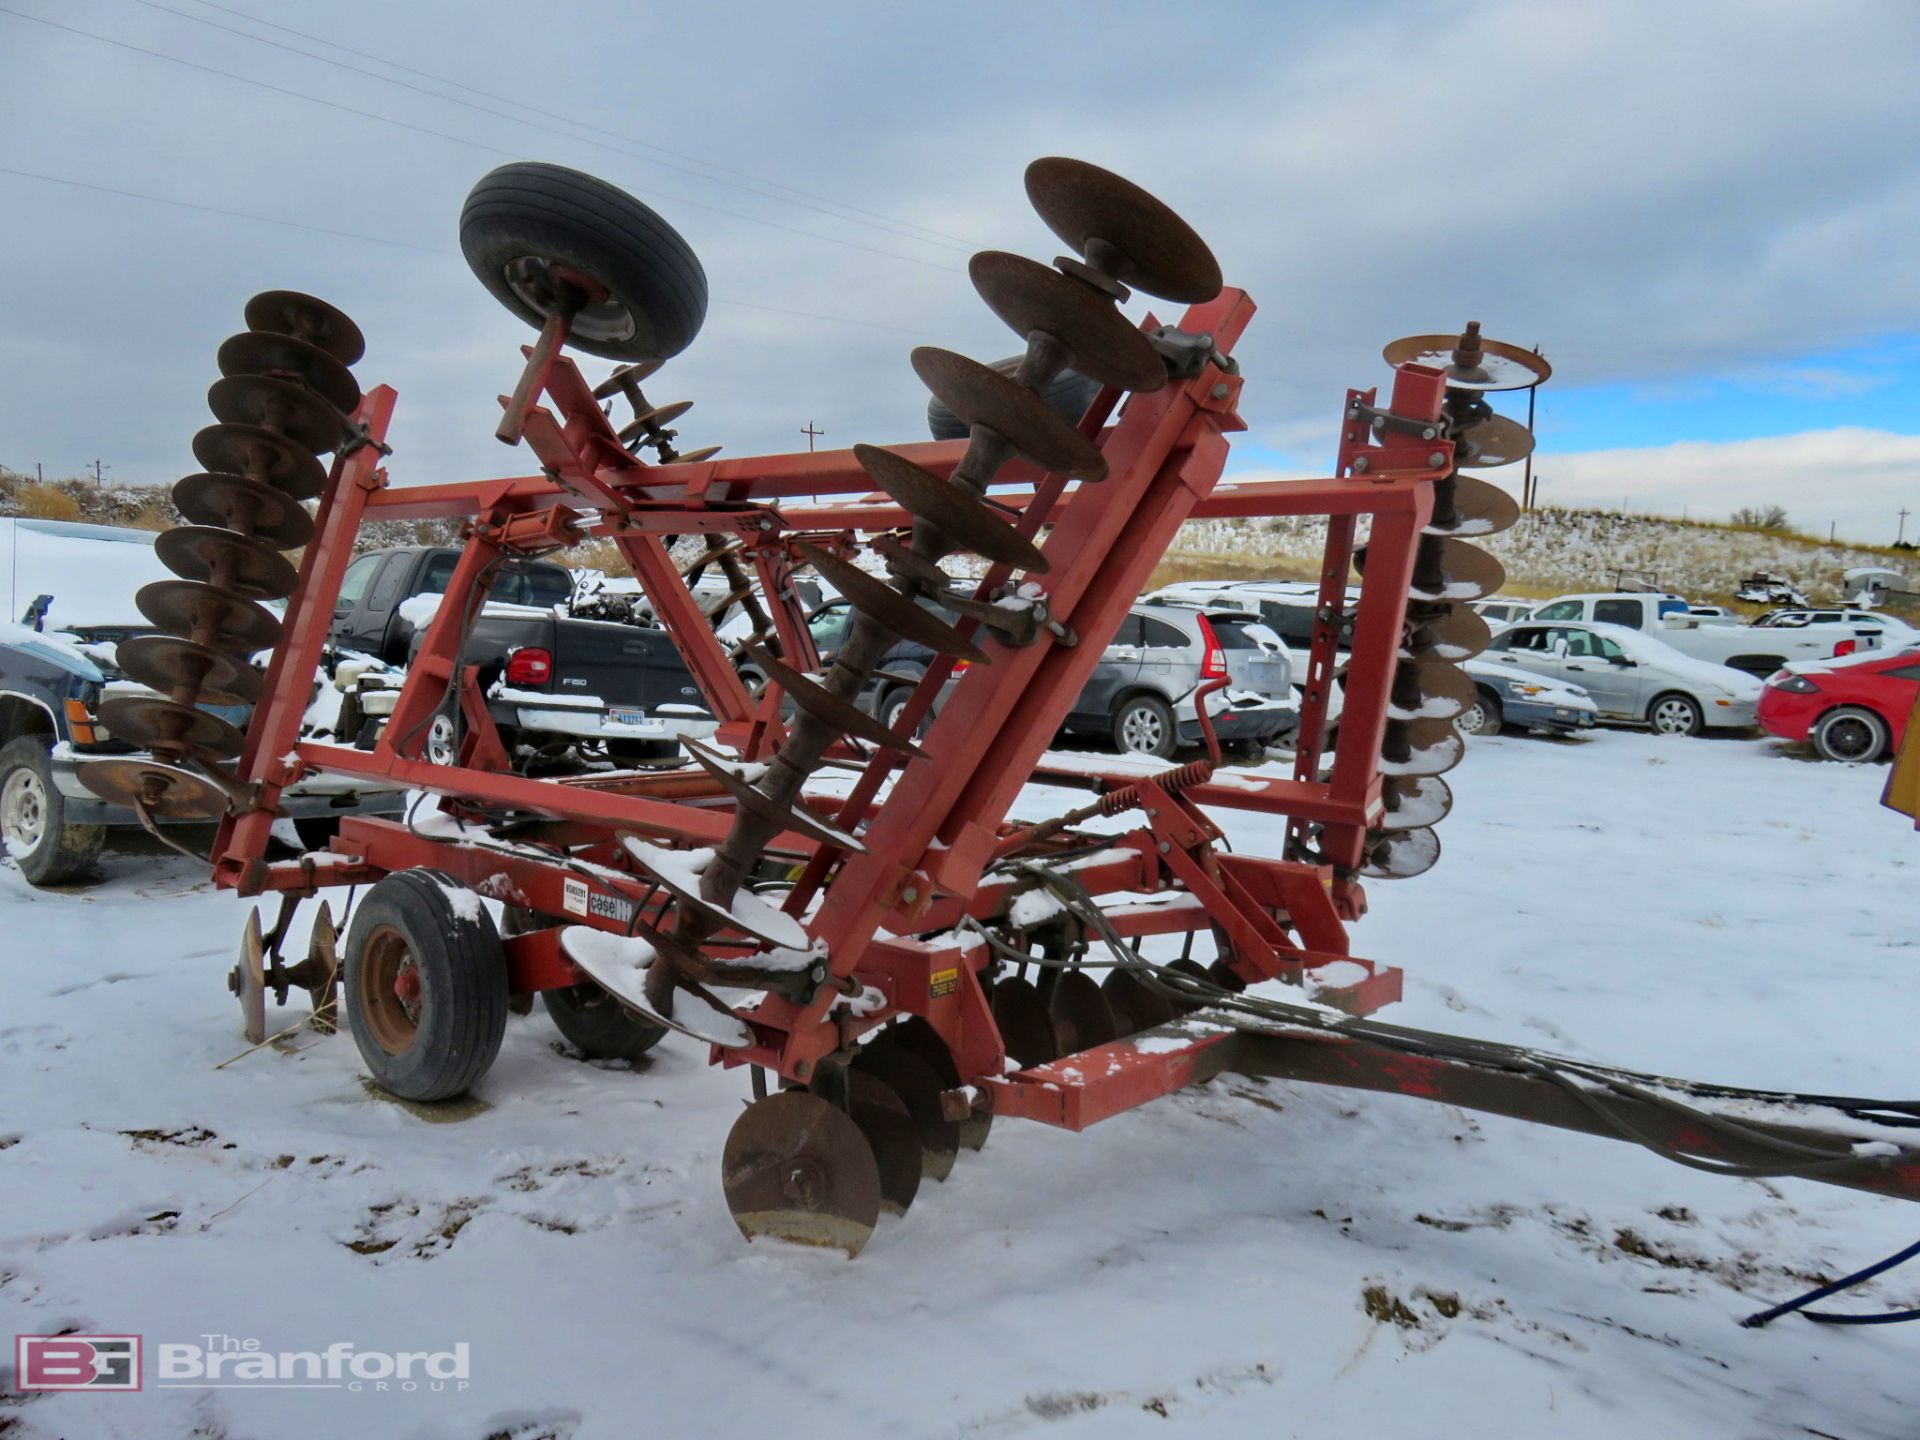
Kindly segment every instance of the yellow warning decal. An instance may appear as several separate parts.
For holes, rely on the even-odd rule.
[[[957,967],[933,972],[930,976],[929,994],[931,998],[939,998],[957,993],[959,972]]]

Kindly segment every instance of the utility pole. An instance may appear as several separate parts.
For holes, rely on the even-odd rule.
[[[1837,521],[1830,521],[1830,544],[1835,542],[1837,533]]]
[[[814,428],[810,420],[801,432],[808,437],[809,445],[809,453],[814,453],[816,438],[825,435],[825,431]]]
[[[96,459],[92,464],[95,471],[95,475],[96,487],[102,483],[102,473],[104,468],[111,468],[111,466],[104,465],[100,459]]]
[[[1895,545],[1904,543],[1904,525],[1911,512],[1904,507],[1898,511],[1899,523],[1899,532],[1896,539]]]

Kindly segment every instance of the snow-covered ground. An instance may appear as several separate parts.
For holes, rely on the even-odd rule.
[[[0,1397],[0,1436],[248,1437],[1121,1436],[1913,1437],[1913,1328],[1836,1332],[1791,1319],[1754,1333],[1737,1318],[1913,1240],[1920,1208],[1800,1182],[1756,1183],[1699,1175],[1629,1147],[1403,1100],[1228,1078],[1073,1135],[1007,1122],[854,1261],[740,1241],[719,1195],[719,1150],[747,1087],[673,1036],[640,1068],[599,1068],[569,1056],[541,1014],[518,1020],[476,1098],[432,1114],[369,1093],[350,1039],[305,1033],[217,1069],[244,1046],[223,985],[244,910],[181,860],[110,854],[107,882],[81,893],[41,893],[0,869],[0,1331],[143,1334],[150,1373],[144,1393]],[[1670,740],[1610,731],[1574,741],[1478,740],[1459,771],[1442,864],[1424,879],[1376,887],[1356,948],[1408,970],[1408,997],[1388,1018],[1726,1082],[1890,1095],[1913,1093],[1920,836],[1875,801],[1886,772],[1804,763],[1761,741]],[[213,1334],[281,1350],[471,1348],[471,1382],[453,1393],[155,1387],[154,1347]],[[1920,1304],[1920,1274],[1894,1272],[1846,1307]],[[1273,852],[1272,823],[1225,816],[1238,848]],[[1028,792],[1028,814],[1064,809],[1059,797]]]

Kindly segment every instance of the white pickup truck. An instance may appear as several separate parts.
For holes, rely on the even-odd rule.
[[[1845,618],[1823,623],[1728,625],[1690,614],[1688,601],[1655,593],[1619,592],[1565,595],[1535,607],[1527,618],[1532,621],[1586,621],[1614,624],[1646,633],[1695,658],[1731,667],[1764,678],[1791,661],[1822,659],[1909,642],[1916,632],[1899,619],[1870,612],[1846,612]]]

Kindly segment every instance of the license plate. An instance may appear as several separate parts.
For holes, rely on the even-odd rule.
[[[643,708],[626,706],[609,706],[608,717],[613,723],[634,726],[642,725],[646,719],[646,713]]]

